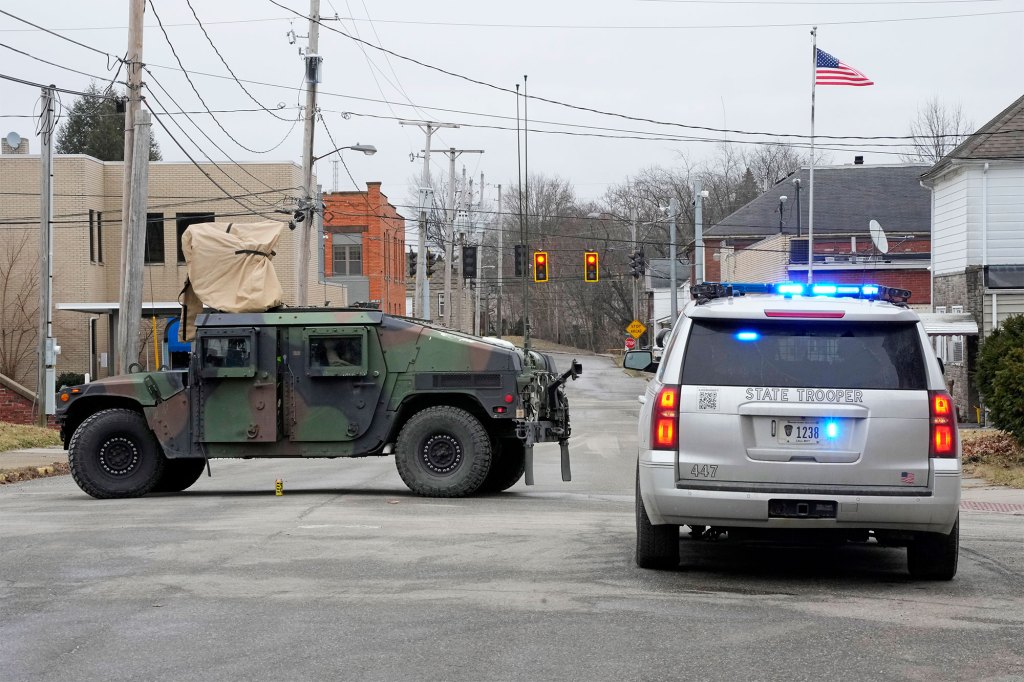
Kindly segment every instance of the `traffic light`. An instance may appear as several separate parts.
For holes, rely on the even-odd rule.
[[[538,251],[533,254],[534,268],[534,282],[547,282],[549,278],[548,267],[548,256],[547,252],[542,251]]]
[[[441,259],[440,255],[428,252],[427,255],[427,277],[431,277],[434,273],[437,265]]]
[[[463,277],[466,279],[475,279],[477,276],[477,246],[462,246]]]
[[[407,263],[408,275],[410,278],[416,276],[417,264],[417,259],[418,257],[416,253],[410,250],[407,254]]]
[[[645,262],[644,255],[642,250],[638,250],[630,254],[630,270],[631,274],[635,279],[640,277],[644,274],[645,268]]]
[[[599,256],[597,251],[586,251],[584,257],[584,280],[591,283],[598,282],[599,278]]]
[[[526,251],[526,247],[523,245],[514,245],[514,273],[516,277],[522,277],[527,273]]]

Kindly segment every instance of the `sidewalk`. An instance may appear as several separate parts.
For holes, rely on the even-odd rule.
[[[0,452],[0,471],[28,467],[37,467],[50,465],[56,462],[67,463],[67,452],[59,447],[48,447],[46,448],[32,448],[17,450],[12,450]]]

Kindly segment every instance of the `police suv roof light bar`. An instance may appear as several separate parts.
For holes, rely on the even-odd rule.
[[[867,300],[879,300],[898,305],[906,305],[912,293],[910,290],[884,286],[876,284],[851,284],[817,283],[810,285],[794,282],[770,283],[735,283],[705,282],[691,287],[691,295],[700,305],[715,299],[752,294],[774,294],[788,297],[799,296],[818,297],[855,298]]]

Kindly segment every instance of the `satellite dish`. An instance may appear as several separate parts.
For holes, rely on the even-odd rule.
[[[888,252],[889,246],[887,238],[879,222],[873,219],[869,223],[869,231],[872,242],[877,250],[884,255]]]
[[[16,149],[21,145],[22,139],[20,135],[16,132],[12,131],[7,134],[5,139],[7,143],[12,149]]]

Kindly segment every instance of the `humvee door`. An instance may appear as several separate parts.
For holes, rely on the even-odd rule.
[[[369,429],[375,413],[386,375],[384,359],[375,328],[358,325],[293,327],[282,331],[287,349],[286,374],[286,391],[287,417],[290,440],[304,442],[331,442],[356,440]]]
[[[276,349],[274,330],[254,327],[198,329],[196,340],[198,375],[193,395],[193,417],[199,441],[210,443],[273,442],[278,439]]]

